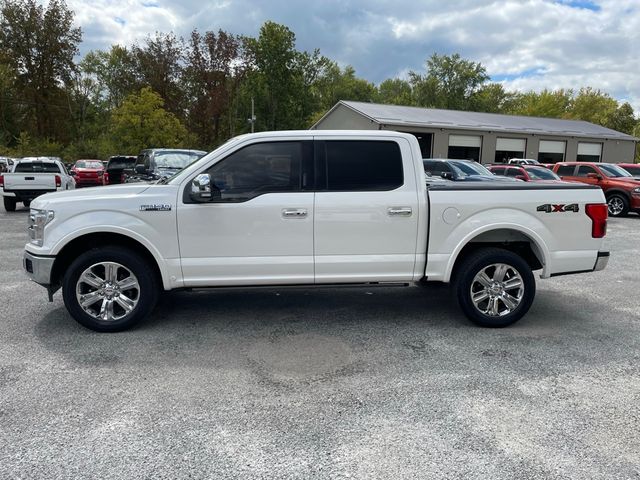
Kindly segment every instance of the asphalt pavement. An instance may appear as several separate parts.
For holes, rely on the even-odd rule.
[[[538,293],[530,313],[515,326],[499,330],[477,328],[464,319],[445,287],[275,289],[165,293],[153,317],[132,331],[103,335],[80,327],[65,311],[60,293],[48,304],[45,289],[30,282],[22,271],[21,261],[26,235],[26,208],[10,214],[0,208],[0,479],[139,479],[225,478],[490,479],[640,479],[640,215],[610,220],[608,242],[613,255],[605,272],[538,280]]]

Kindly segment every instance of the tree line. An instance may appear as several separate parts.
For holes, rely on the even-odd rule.
[[[113,154],[134,154],[147,147],[185,147],[210,150],[233,136],[251,131],[251,104],[255,106],[254,130],[307,129],[339,100],[348,100],[414,106],[585,120],[626,133],[640,135],[640,124],[628,102],[621,103],[606,93],[586,86],[577,90],[507,91],[501,83],[492,82],[483,64],[462,58],[459,54],[447,55],[432,54],[425,62],[424,72],[410,72],[407,78],[390,78],[377,85],[357,76],[353,66],[342,66],[317,51],[298,51],[294,33],[287,26],[268,21],[262,25],[256,37],[238,35],[222,30],[194,31],[186,38],[159,31],[132,45],[113,45],[105,50],[94,50],[77,59],[83,31],[73,24],[74,14],[62,0],[50,0],[45,7],[34,0],[0,0],[0,155],[58,155],[68,161],[80,158],[105,158]]]

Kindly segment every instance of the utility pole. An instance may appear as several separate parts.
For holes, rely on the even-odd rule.
[[[256,119],[254,107],[254,98],[252,95],[251,100],[251,116],[248,120],[248,121],[251,125],[251,133],[254,133],[254,131]]]

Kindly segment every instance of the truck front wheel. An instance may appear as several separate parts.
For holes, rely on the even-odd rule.
[[[8,212],[12,212],[16,210],[16,199],[12,197],[3,197],[3,201],[5,210]]]
[[[511,251],[495,248],[487,248],[475,251],[466,257],[456,270],[455,285],[456,294],[460,307],[468,318],[478,325],[485,327],[505,327],[512,324],[524,316],[531,306],[535,296],[536,284],[531,268],[524,259]]]
[[[63,297],[66,308],[76,321],[90,329],[101,332],[115,332],[124,330],[133,326],[151,313],[157,301],[159,288],[157,278],[145,259],[131,250],[119,247],[104,247],[99,249],[93,249],[82,254],[70,265],[63,279]]]

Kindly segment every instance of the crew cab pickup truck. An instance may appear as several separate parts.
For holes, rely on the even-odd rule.
[[[33,199],[45,193],[71,189],[75,189],[75,181],[67,172],[61,161],[50,159],[46,157],[28,157],[17,161],[13,166],[11,172],[0,175],[0,186],[2,192],[4,207],[7,212],[15,211],[17,202],[22,202],[27,208]]]
[[[533,304],[536,287],[533,271],[544,277],[604,269],[610,253],[603,247],[608,210],[600,188],[578,184],[533,184],[522,182],[477,182],[473,185],[451,182],[427,187],[419,144],[413,135],[387,131],[280,131],[238,136],[173,176],[153,184],[129,184],[43,195],[33,202],[29,220],[30,239],[24,254],[24,267],[33,280],[47,287],[50,299],[60,287],[67,310],[80,324],[98,331],[123,331],[151,313],[161,290],[219,287],[380,284],[385,285],[422,284],[427,281],[451,282],[463,313],[480,326],[504,327],[521,318]]]

